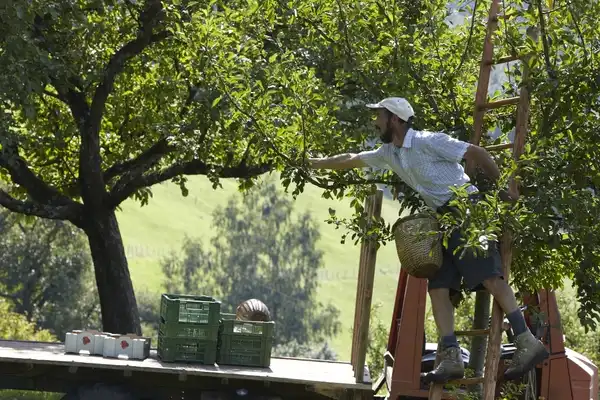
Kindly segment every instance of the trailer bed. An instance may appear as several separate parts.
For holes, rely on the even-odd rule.
[[[364,373],[364,383],[356,383],[351,363],[291,358],[272,357],[270,367],[263,368],[217,365],[210,365],[175,363],[165,363],[156,358],[156,350],[151,350],[149,359],[143,360],[124,360],[64,353],[64,344],[39,342],[0,340],[0,375],[6,370],[17,371],[16,364],[29,371],[42,368],[47,373],[53,367],[68,371],[68,375],[86,375],[84,371],[96,371],[97,375],[109,375],[128,378],[133,381],[135,376],[144,377],[145,385],[152,381],[157,382],[167,380],[178,382],[181,386],[200,377],[205,386],[208,379],[225,385],[229,382],[259,382],[266,387],[279,384],[290,387],[297,386],[312,387],[311,391],[336,393],[349,392],[366,394],[371,391],[370,377],[366,367]]]

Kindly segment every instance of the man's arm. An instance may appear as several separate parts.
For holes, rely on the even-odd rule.
[[[364,168],[369,167],[386,169],[387,165],[385,154],[385,148],[382,146],[375,150],[369,150],[358,153],[345,153],[330,157],[320,158],[308,158],[309,167],[317,169],[341,169]]]
[[[309,158],[308,160],[310,168],[319,169],[344,169],[361,168],[369,166],[356,154],[351,153],[345,153],[330,157],[318,158]]]
[[[496,163],[487,150],[479,146],[470,143],[464,155],[464,159],[480,166],[483,170],[485,174],[495,182],[497,182],[500,177],[500,171]],[[501,197],[506,194],[509,196],[509,200],[517,200],[519,197],[518,193],[509,187],[508,191],[503,194],[501,193]]]
[[[500,177],[500,171],[497,165],[487,150],[481,147],[476,145],[470,144],[467,148],[463,158],[469,162],[473,162],[481,167],[486,175],[494,181],[497,181]]]

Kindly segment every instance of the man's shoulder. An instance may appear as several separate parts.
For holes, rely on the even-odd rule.
[[[434,140],[437,138],[441,135],[447,136],[445,135],[448,135],[444,132],[439,131],[423,130],[414,130],[414,137],[418,139],[429,140]]]
[[[442,132],[438,132],[427,130],[413,130],[412,139],[412,145],[417,147],[422,146],[426,146],[435,141],[439,139],[439,134],[446,135]]]
[[[458,141],[453,136],[445,132],[440,131],[424,130],[419,131],[415,131],[413,140],[419,145],[425,145],[435,143],[443,144],[442,143],[446,144],[450,141]]]

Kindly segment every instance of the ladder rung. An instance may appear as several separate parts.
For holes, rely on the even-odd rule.
[[[496,16],[491,18],[492,22],[497,22],[501,19],[507,20],[518,15],[518,13],[516,12],[510,12],[506,14],[499,14]]]
[[[447,382],[438,384],[434,382],[434,385],[467,385],[465,386],[480,384],[478,383],[483,383],[485,378],[482,376],[483,377],[466,378],[451,380]],[[427,374],[428,373],[421,373],[420,375],[423,379]]]
[[[479,384],[484,382],[484,377],[478,377],[474,378],[464,378],[462,379],[449,381],[447,384],[456,385],[474,385]]]
[[[508,62],[517,61],[521,59],[521,56],[515,55],[511,56],[507,56],[499,58],[490,62],[489,65],[494,65],[507,63]]]
[[[485,147],[484,148],[488,151],[496,151],[513,148],[514,144],[512,143],[504,143],[502,144],[493,145]]]
[[[513,98],[509,98],[501,100],[489,102],[479,106],[478,107],[480,110],[491,109],[499,108],[504,106],[517,104],[519,101],[519,97],[511,97]]]
[[[490,330],[488,329],[475,329],[471,330],[457,331],[455,333],[456,336],[480,336],[489,335]]]

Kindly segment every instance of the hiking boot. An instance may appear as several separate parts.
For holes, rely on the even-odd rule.
[[[504,374],[504,378],[507,380],[512,380],[519,379],[540,363],[549,357],[549,353],[543,344],[528,330],[525,332],[520,334],[516,337],[514,342],[516,349],[509,367]]]
[[[457,347],[449,347],[439,352],[438,355],[440,362],[436,368],[425,376],[424,379],[426,383],[444,383],[450,380],[463,379],[465,371],[460,349]]]

